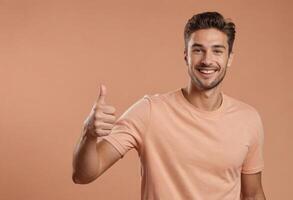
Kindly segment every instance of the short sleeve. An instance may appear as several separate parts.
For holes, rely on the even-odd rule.
[[[147,130],[148,125],[150,116],[150,98],[147,94],[145,96],[138,100],[123,113],[115,122],[110,134],[106,136],[101,137],[110,143],[118,150],[121,155],[121,159],[130,149],[135,148],[140,156],[142,145],[142,140],[143,136]]]
[[[253,135],[251,143],[248,148],[248,152],[242,167],[242,173],[247,174],[251,174],[259,172],[263,170],[264,168],[263,148],[264,144],[264,130],[262,121],[260,116],[257,112],[257,117],[255,121],[255,131],[253,131]]]

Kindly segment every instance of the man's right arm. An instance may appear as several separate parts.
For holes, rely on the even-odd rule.
[[[85,133],[84,133],[76,147],[74,154],[73,163],[73,171],[72,178],[74,183],[81,184],[86,184],[91,182],[98,178],[101,175],[117,161],[121,158],[120,154],[110,143],[103,139],[97,142],[97,138],[91,136]]]
[[[116,120],[115,113],[115,108],[106,104],[105,101],[106,89],[104,85],[101,85],[100,90],[100,94],[91,111],[84,123],[83,130],[80,138],[74,150],[73,159],[73,168],[72,179],[74,183],[82,184],[86,184],[91,182],[97,178],[118,160],[121,158],[121,155],[112,144],[103,139],[100,141],[97,140],[102,136],[106,136],[110,134]]]

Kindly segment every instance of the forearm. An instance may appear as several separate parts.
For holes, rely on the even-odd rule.
[[[266,200],[264,193],[260,193],[262,194],[257,194],[253,196],[248,196],[250,197],[246,196],[242,196],[241,199],[242,200]]]
[[[97,139],[86,134],[86,130],[85,132],[84,130],[75,148],[73,158],[73,171],[72,178],[75,183],[84,184],[88,183],[95,179],[98,173],[98,160],[96,147]]]

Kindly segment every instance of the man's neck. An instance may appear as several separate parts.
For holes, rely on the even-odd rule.
[[[199,90],[192,85],[191,84],[184,88],[183,89],[183,94],[186,99],[193,105],[197,108],[201,110],[207,111],[211,111],[216,110],[221,106],[222,102],[222,98],[220,85],[210,90]]]

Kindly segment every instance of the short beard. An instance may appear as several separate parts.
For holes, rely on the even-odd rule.
[[[223,80],[226,74],[227,68],[227,66],[226,66],[224,71],[223,74],[221,74],[219,79],[214,80],[210,85],[206,86],[203,84],[202,83],[198,78],[197,80],[195,76],[191,76],[191,80],[194,86],[200,90],[200,91],[209,90],[210,90],[218,86]]]

